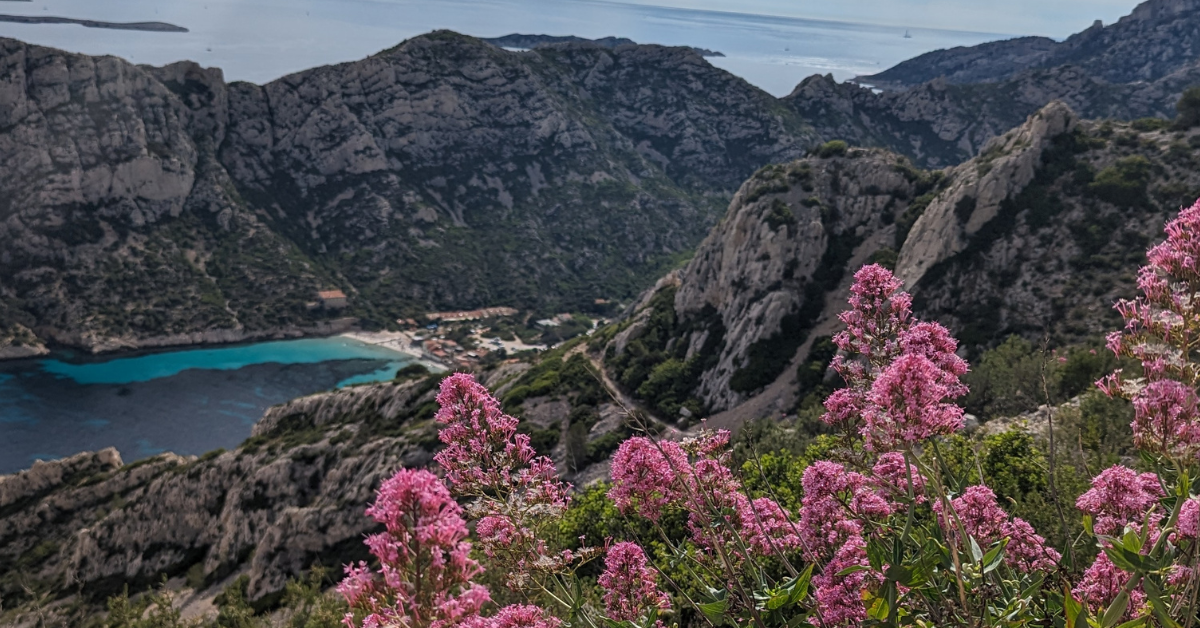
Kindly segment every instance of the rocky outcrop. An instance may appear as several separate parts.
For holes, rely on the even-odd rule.
[[[788,342],[806,334],[824,308],[825,292],[837,287],[846,263],[860,245],[877,249],[890,244],[897,212],[915,195],[916,183],[897,156],[881,151],[852,150],[848,155],[830,158],[811,158],[760,171],[738,191],[723,222],[701,245],[681,276],[675,299],[675,311],[683,318],[699,318],[707,309],[719,316],[725,330],[725,342],[714,365],[701,375],[698,396],[713,410],[726,410],[753,395],[756,390],[730,384],[740,371],[757,368],[754,346],[764,343]],[[681,341],[698,350],[707,340],[708,329],[700,329]],[[793,357],[787,355],[782,363],[773,366],[777,375]],[[782,332],[791,338],[777,337]]]
[[[302,72],[263,86],[225,83],[220,72],[185,61],[161,68],[140,67],[112,57],[92,57],[0,40],[4,85],[0,90],[0,162],[10,174],[0,188],[0,325],[23,325],[43,340],[95,350],[190,340],[199,332],[215,338],[242,338],[273,330],[311,328],[329,313],[304,307],[317,289],[339,287],[351,296],[351,312],[386,320],[403,311],[486,305],[574,304],[616,295],[657,274],[672,257],[700,241],[730,193],[744,177],[765,163],[794,158],[816,142],[816,134],[767,94],[712,66],[691,49],[644,46],[605,48],[588,42],[547,45],[529,53],[510,52],[461,35],[438,31],[361,61]]]
[[[1029,117],[1021,126],[993,140],[977,158],[938,172],[916,170],[901,157],[881,151],[850,149],[842,156],[806,159],[761,170],[739,190],[725,218],[706,239],[674,285],[662,285],[659,295],[674,289],[675,336],[650,348],[660,352],[664,374],[699,365],[704,367],[695,380],[678,379],[714,413],[713,423],[730,428],[745,420],[794,410],[799,399],[798,367],[805,361],[814,338],[838,332],[837,313],[844,309],[850,274],[869,260],[892,265],[913,296],[917,315],[945,323],[960,339],[963,350],[974,355],[1015,333],[1061,345],[1094,338],[1120,323],[1110,304],[1135,292],[1136,271],[1167,216],[1200,197],[1200,128],[1178,133],[1152,125],[1081,120],[1069,107],[1056,101]],[[611,363],[635,363],[621,358],[654,321],[665,318],[651,293],[607,347]],[[641,369],[654,353],[639,345]],[[709,342],[719,329],[720,343]]]
[[[1054,139],[1073,130],[1077,122],[1075,115],[1064,103],[1053,103],[1032,116],[1025,124],[992,141],[981,157],[950,170],[947,177],[953,182],[930,203],[912,227],[900,251],[895,272],[908,288],[914,286],[931,267],[965,250],[973,238],[998,216],[1003,202],[1017,195],[1031,182],[1042,163],[1042,156]]]

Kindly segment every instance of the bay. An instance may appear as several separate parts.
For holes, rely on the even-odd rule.
[[[262,83],[316,66],[361,59],[391,47],[408,38],[437,29],[448,29],[479,37],[494,37],[514,33],[627,37],[641,43],[694,46],[720,51],[727,56],[708,60],[778,97],[787,94],[806,76],[829,73],[839,80],[880,71],[901,61],[932,50],[1005,38],[1011,35],[927,28],[915,14],[911,24],[884,25],[657,6],[595,0],[124,0],[37,0],[5,3],[4,12],[15,15],[55,16],[116,22],[163,21],[190,29],[187,33],[142,32],[87,28],[76,25],[0,23],[0,36],[94,55],[113,54],[138,63],[160,65],[187,59],[224,70],[227,79]]]
[[[342,337],[260,342],[235,346],[157,352],[125,357],[80,360],[67,355],[0,363],[0,475],[29,467],[37,459],[48,460],[111,446],[117,447],[126,462],[168,451],[183,454],[199,454],[218,448],[232,448],[250,435],[251,427],[269,406],[311,393],[349,385],[392,379],[398,369],[412,362],[410,357],[383,347]]]

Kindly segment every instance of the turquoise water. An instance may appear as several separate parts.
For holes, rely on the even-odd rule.
[[[68,378],[80,384],[125,384],[173,376],[187,369],[220,370],[234,370],[256,364],[274,363],[285,364],[311,364],[329,361],[355,359],[389,360],[386,367],[339,382],[337,386],[382,381],[393,378],[398,369],[411,362],[410,358],[386,348],[342,337],[264,342],[238,346],[165,352],[92,363],[73,363],[55,359],[40,360],[40,366],[45,372]]]
[[[412,362],[409,357],[386,348],[344,338],[334,338],[275,341],[226,347],[169,351],[109,359],[80,361],[63,356],[0,363],[0,474],[16,472],[38,459],[52,459],[111,446],[117,448],[126,462],[168,451],[184,454],[200,454],[218,448],[233,448],[250,435],[251,428],[267,407],[301,396],[338,387],[393,379],[397,370]]]

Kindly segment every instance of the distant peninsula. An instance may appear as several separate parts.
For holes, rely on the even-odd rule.
[[[49,16],[20,16],[0,14],[0,22],[7,22],[27,24],[76,24],[91,28],[101,28],[121,30],[165,32],[188,32],[187,28],[163,22],[142,22],[120,23]],[[6,0],[10,1],[23,1],[21,0]]]
[[[483,41],[502,48],[509,48],[530,49],[544,45],[563,43],[588,42],[607,48],[613,48],[626,45],[638,45],[634,41],[627,38],[607,37],[596,39],[589,39],[576,36],[561,36],[518,34],[510,34],[505,36],[493,38],[484,38]],[[725,57],[723,53],[702,48],[685,46],[705,57]]]

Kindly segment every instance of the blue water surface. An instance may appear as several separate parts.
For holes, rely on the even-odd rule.
[[[389,349],[342,337],[254,343],[236,346],[159,352],[106,359],[76,360],[63,356],[0,363],[0,475],[26,468],[37,459],[52,459],[111,446],[117,448],[126,462],[168,451],[183,454],[198,454],[218,448],[233,448],[245,439],[266,408],[299,396],[333,388],[393,379],[397,370],[412,362],[410,357]]]

